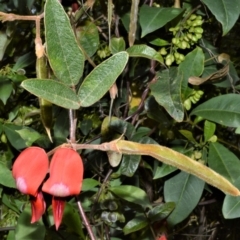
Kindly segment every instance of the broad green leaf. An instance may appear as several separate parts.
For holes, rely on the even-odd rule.
[[[161,47],[166,46],[170,44],[169,42],[163,39],[159,38],[157,38],[153,39],[154,40],[149,39],[149,43],[151,43],[153,45]]]
[[[38,97],[42,98],[59,106],[69,109],[78,109],[80,106],[78,98],[74,91],[64,84],[54,80],[46,79],[28,79],[24,81],[23,81],[21,85],[22,87],[31,93],[37,96]]]
[[[164,219],[173,211],[175,207],[175,203],[173,202],[168,202],[166,203],[162,203],[151,209],[148,213],[148,218],[152,221],[150,222],[160,221]]]
[[[213,135],[214,135],[216,127],[216,124],[206,120],[204,123],[204,139],[206,143]]]
[[[54,73],[59,80],[68,85],[73,86],[78,83],[83,72],[84,62],[85,58],[84,55],[79,47],[73,31],[68,17],[60,2],[57,0],[47,0],[45,6],[45,14],[44,18],[45,30],[45,34],[47,49],[47,54],[52,70],[53,68]]]
[[[176,68],[171,68],[171,69],[156,73],[158,78],[156,82],[150,85],[151,93],[155,98],[155,99],[159,104],[159,105],[163,106],[166,110],[176,121],[181,122],[183,119],[184,115],[184,111],[183,106],[181,102],[181,89],[182,75],[177,74]]]
[[[222,208],[222,212],[225,219],[230,219],[239,218],[240,216],[240,197],[235,197],[228,195],[227,195],[224,200]],[[234,185],[240,189],[240,177],[238,177],[236,181],[235,180]]]
[[[119,197],[129,202],[140,205],[141,206],[144,208],[150,207],[151,205],[147,195],[146,192],[139,188],[134,186],[128,185],[120,185],[122,186],[111,187],[108,189]]]
[[[184,220],[192,211],[196,207],[201,197],[204,187],[205,183],[198,178],[186,173],[182,172],[175,176],[164,182],[164,194],[165,202],[175,202],[176,206],[172,213],[170,215],[167,220],[170,225],[175,225],[180,222]]]
[[[8,140],[13,147],[19,150],[27,147],[25,140],[23,139],[17,131],[18,130],[20,130],[24,128],[23,126],[19,126],[14,124],[7,123],[3,125],[3,129],[6,135]]]
[[[221,95],[213,98],[201,104],[197,107],[193,109],[189,116],[194,115],[200,116],[208,120],[221,124],[225,126],[234,127],[239,127],[240,125],[240,110],[239,105],[240,99],[240,95],[236,94],[224,94],[226,95]]]
[[[23,128],[19,130],[16,130],[16,131],[25,142],[25,143],[28,147],[32,145],[35,141],[41,137],[41,135],[37,132],[30,128]]]
[[[82,185],[82,189],[80,190],[84,191],[88,191],[94,188],[95,187],[100,185],[99,181],[98,181],[94,179],[86,178],[88,179],[84,179]]]
[[[76,29],[76,33],[77,39],[80,44],[80,45],[89,57],[92,57],[97,50],[99,46],[100,43],[99,38],[99,33],[97,27],[93,22],[89,21],[85,21]]]
[[[13,88],[12,83],[10,81],[6,80],[7,81],[1,81],[0,84],[0,100],[2,100],[3,104],[6,105],[6,103],[12,92]]]
[[[123,156],[119,170],[123,176],[124,175],[130,177],[132,177],[138,168],[139,164],[141,160],[141,156],[139,155],[123,155]]]
[[[163,63],[164,62],[161,54],[159,53],[154,49],[144,44],[140,44],[142,45],[134,45],[126,50],[128,53],[130,57],[142,57],[147,58],[153,60],[155,60],[161,63]]]
[[[146,5],[143,5],[140,9],[139,16],[139,20],[142,31],[141,37],[143,37],[149,33],[150,33],[164,26],[169,22],[178,16],[182,13],[183,13],[184,9],[170,8],[162,8],[164,7],[158,8],[154,7],[150,7]]]
[[[184,155],[169,148],[163,146],[152,144],[144,144],[123,140],[116,140],[104,145],[104,151],[112,150],[113,151],[117,149],[123,154],[140,155],[147,155],[152,157],[166,164],[168,164],[178,168],[186,172],[194,175],[205,181],[213,186],[218,188],[227,194],[235,196],[240,196],[240,191],[234,186],[225,178],[210,168],[197,161],[193,160],[185,155]]]
[[[18,71],[16,70],[22,69],[26,67],[35,62],[36,58],[34,54],[35,53],[29,52],[18,58],[15,64],[12,69],[14,71]]]
[[[110,45],[112,54],[115,54],[121,51],[124,51],[126,47],[126,44],[123,38],[124,37],[120,37],[118,38],[115,37],[111,39]]]
[[[120,52],[112,56],[100,64],[90,72],[90,74],[86,77],[79,90],[78,93],[79,100],[82,107],[87,107],[92,105],[103,97],[103,96],[110,88],[122,72],[126,65],[128,60],[128,56],[127,52]]]
[[[191,142],[196,143],[197,143],[197,142],[193,136],[193,133],[190,131],[182,129],[183,130],[179,130],[180,133]]]
[[[8,45],[11,41],[11,37],[10,39],[5,32],[1,31],[0,32],[0,61],[1,61],[4,55],[6,49]]]
[[[62,223],[65,224],[67,229],[66,230],[79,236],[79,239],[84,239],[84,237],[83,230],[81,226],[83,226],[81,220],[80,216],[79,218],[79,213],[76,208],[77,207],[73,207],[71,204],[67,203],[65,205],[63,219],[62,218]]]
[[[12,175],[12,173],[5,165],[0,162],[0,184],[7,187],[12,188],[16,188],[15,181]]]
[[[38,239],[39,240],[43,240],[45,239],[45,235],[46,229],[42,221],[43,220],[40,220],[34,223],[31,223],[31,209],[30,205],[27,205],[24,210],[19,217],[15,232],[15,239],[23,240],[34,240]]]
[[[130,233],[135,232],[144,228],[149,224],[147,219],[146,218],[143,214],[136,216],[125,225],[123,229],[124,234],[126,235]]]
[[[188,82],[188,78],[192,76],[196,76],[197,77],[201,75],[204,69],[204,61],[205,59],[204,54],[201,48],[200,47],[196,47],[194,50],[186,55],[184,61],[180,64],[178,68],[179,70],[179,74],[182,74],[183,76],[182,87],[181,86],[183,96],[185,96],[186,90],[187,92]]]
[[[223,32],[223,36],[227,34],[229,32],[236,22],[239,16],[240,6],[240,2],[237,0],[230,0],[232,1],[226,0],[220,0],[216,1],[208,0],[202,0],[203,3],[206,4],[206,5],[216,18],[222,25]]]
[[[240,175],[240,162],[238,158],[230,151],[225,147],[219,143],[210,143],[209,146],[208,165],[214,170],[224,177],[228,179],[229,181],[233,183]]]
[[[166,164],[162,164],[161,166],[158,166],[154,172],[153,177],[153,179],[158,179],[168,175],[169,174],[177,170],[177,168]]]

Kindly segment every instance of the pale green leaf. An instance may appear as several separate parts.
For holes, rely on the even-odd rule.
[[[119,197],[129,202],[140,205],[141,206],[144,208],[150,207],[150,202],[146,192],[139,188],[134,186],[128,185],[120,185],[122,186],[111,187],[108,189]]]
[[[90,72],[90,74],[86,77],[79,90],[78,93],[79,100],[82,107],[86,107],[90,106],[102,98],[103,96],[110,88],[114,83],[118,77],[122,72],[126,65],[128,60],[128,54],[125,52],[120,52],[112,56],[100,64]]]
[[[240,197],[235,197],[228,195],[227,195],[224,200],[222,208],[222,212],[225,219],[230,219],[239,218],[240,216]],[[234,183],[235,186],[240,189],[240,177],[238,177],[238,178]]]
[[[210,143],[209,146],[208,163],[211,168],[217,172],[222,176],[226,178],[231,182],[233,183],[240,175],[240,162],[238,158],[230,151],[225,147],[219,143]]]
[[[240,100],[240,95],[236,94],[224,94],[226,95],[221,95],[213,98],[201,104],[197,107],[193,109],[190,115],[195,115],[200,116],[206,119],[226,126],[233,127],[239,127],[240,125],[240,110],[239,106]]]
[[[78,45],[68,17],[63,8],[61,4],[58,0],[47,0],[45,7],[45,15],[44,19],[45,29],[45,34],[47,49],[47,54],[51,67],[55,74],[58,79],[66,84],[71,86],[76,85],[79,81],[83,71],[85,57]]]
[[[128,53],[130,57],[142,57],[147,58],[151,60],[155,60],[161,63],[163,63],[164,62],[161,54],[154,49],[144,44],[140,44],[142,45],[135,45],[131,47],[126,50]]]
[[[74,91],[64,84],[54,80],[46,79],[29,79],[22,82],[21,86],[31,93],[37,96],[38,97],[42,98],[59,106],[70,109],[78,109],[80,106],[78,98]]]

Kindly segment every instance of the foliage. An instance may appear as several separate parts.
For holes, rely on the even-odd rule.
[[[1,28],[0,33],[0,57],[1,61],[0,80],[0,203],[1,207],[0,236],[6,239],[126,239],[180,239],[181,232],[189,229],[189,234],[215,234],[213,222],[219,221],[218,216],[225,225],[232,218],[235,222],[240,217],[239,182],[240,168],[238,144],[240,121],[238,73],[236,56],[221,51],[220,40],[224,41],[238,23],[240,8],[238,1],[181,0],[171,1],[157,0],[153,1],[89,0],[84,1],[30,0],[17,1],[9,0],[0,3]],[[44,193],[47,209],[41,220],[31,225],[30,197],[20,194],[12,176],[12,167],[20,152],[32,146],[44,148],[49,157],[62,146],[75,149],[84,160],[84,180],[79,196],[68,196],[61,224],[57,232],[54,227],[54,212],[49,195]],[[207,215],[205,221],[201,217],[206,208],[214,212],[213,200],[219,204],[216,216]],[[224,236],[219,233],[222,239],[233,233],[229,231]],[[90,223],[89,229],[86,218]]]

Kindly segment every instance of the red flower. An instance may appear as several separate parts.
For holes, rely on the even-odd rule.
[[[24,194],[28,194],[32,196],[31,204],[32,210],[32,217],[31,221],[32,223],[39,220],[45,211],[45,203],[41,192],[38,191],[38,189],[45,177],[47,173],[48,169],[48,159],[47,155],[44,150],[38,147],[30,147],[21,152],[21,153],[15,161],[13,165],[12,174],[15,179],[18,190]]]
[[[50,168],[50,176],[48,180],[44,184],[42,188],[43,191],[48,193],[53,196],[52,203],[54,220],[56,229],[60,226],[62,219],[65,203],[64,197],[72,195],[76,195],[80,193],[82,185],[83,175],[83,165],[82,160],[78,153],[72,149],[68,148],[60,148],[56,150],[51,161]]]

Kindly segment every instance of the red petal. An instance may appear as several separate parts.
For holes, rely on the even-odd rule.
[[[17,187],[22,193],[29,194],[35,196],[36,196],[38,188],[44,179],[47,173],[48,169],[48,158],[46,153],[42,148],[36,147],[30,147],[21,152],[21,153],[15,161],[13,165],[12,174],[15,179]]]
[[[41,218],[45,211],[46,207],[46,206],[43,196],[42,192],[38,192],[36,197],[32,197],[31,202],[32,216],[31,223],[33,223],[37,221]]]
[[[76,195],[80,193],[82,184],[83,176],[83,165],[82,160],[78,153],[72,149],[68,148],[60,148],[56,150],[51,161],[50,168],[50,176],[48,180],[44,184],[42,188],[43,191],[48,193],[54,196],[63,197],[71,195]]]
[[[54,221],[56,229],[57,231],[61,223],[63,215],[65,204],[65,200],[64,202],[61,198],[57,198],[53,197],[52,199],[52,203],[53,213]]]

